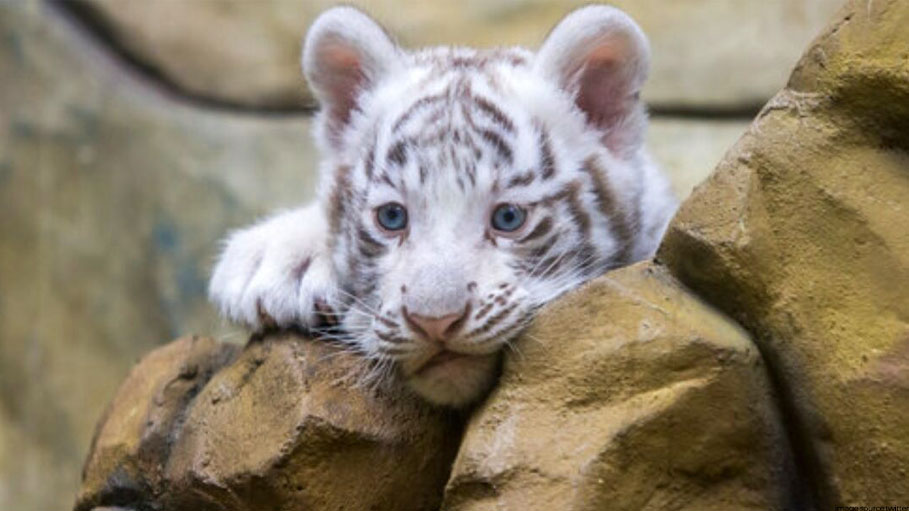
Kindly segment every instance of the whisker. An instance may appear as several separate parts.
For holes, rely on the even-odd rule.
[[[528,333],[524,331],[521,335],[522,337],[527,338],[542,345],[546,343],[543,340],[536,336]]]
[[[324,333],[317,333],[316,335],[317,339],[338,341],[344,344],[353,344],[355,339],[347,335],[341,334],[335,334],[323,332]]]
[[[371,306],[365,302],[360,298],[345,290],[339,287],[335,290],[342,295],[351,299],[357,304],[367,311],[375,315],[380,315],[380,311],[376,310],[373,306]]]
[[[519,359],[519,360],[524,361],[526,358],[519,348],[516,345],[513,341],[513,339],[508,339],[503,342],[505,346],[513,352]]]

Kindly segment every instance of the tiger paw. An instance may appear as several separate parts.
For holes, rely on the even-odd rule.
[[[236,232],[229,237],[214,269],[209,287],[209,299],[216,304],[224,317],[257,330],[265,328],[299,326],[312,329],[331,319],[337,286],[327,247],[327,226],[317,204],[274,216],[253,226]]]

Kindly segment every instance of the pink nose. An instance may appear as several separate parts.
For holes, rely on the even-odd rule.
[[[404,308],[403,314],[410,327],[420,335],[430,340],[439,341],[444,341],[448,339],[453,335],[461,328],[468,313],[468,309],[466,306],[463,311],[446,315],[439,317],[429,317],[410,313]]]

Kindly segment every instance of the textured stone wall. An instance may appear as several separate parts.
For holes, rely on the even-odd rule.
[[[35,0],[14,0],[0,4],[0,509],[38,510],[67,508],[73,501],[95,422],[138,356],[168,340],[193,331],[240,343],[244,336],[220,323],[204,300],[205,283],[219,237],[272,209],[307,201],[313,193],[315,159],[309,131],[311,101],[299,76],[298,45],[307,24],[327,3],[270,1],[126,2],[98,0],[52,4]],[[779,88],[804,47],[832,13],[837,1],[638,1],[617,3],[638,18],[653,40],[654,72],[646,96],[654,111],[649,143],[683,197],[705,176],[746,127],[754,111]],[[536,44],[573,2],[370,2],[370,8],[406,44],[453,42],[485,45],[507,43]]]

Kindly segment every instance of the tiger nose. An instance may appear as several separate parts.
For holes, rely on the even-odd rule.
[[[466,306],[462,311],[438,317],[431,317],[407,312],[406,308],[402,311],[405,318],[411,328],[424,337],[430,340],[437,341],[446,341],[458,331],[464,323],[469,311],[469,306]]]

